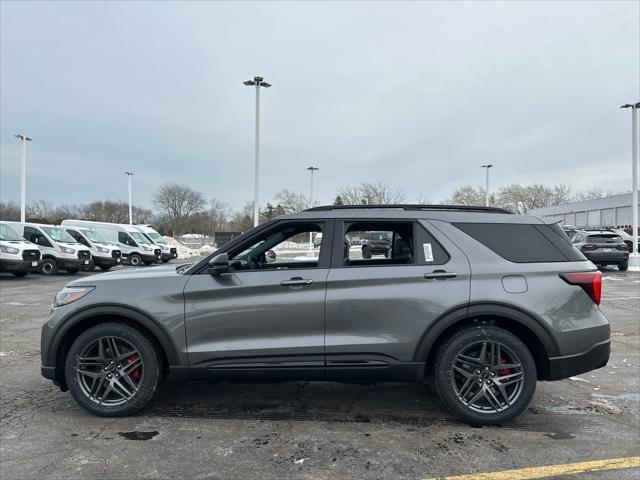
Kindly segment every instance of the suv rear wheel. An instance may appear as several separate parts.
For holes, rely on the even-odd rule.
[[[619,271],[627,271],[628,267],[628,263],[622,263],[624,264],[619,264],[618,267]]]
[[[117,323],[103,323],[90,328],[80,335],[73,343],[66,358],[65,369],[66,382],[72,395],[81,407],[98,416],[110,417],[131,415],[143,408],[152,398],[159,383],[160,366],[157,352],[148,338],[138,330],[130,326]]]
[[[437,354],[435,369],[435,385],[442,402],[453,412],[472,424],[494,425],[505,423],[517,417],[528,405],[534,393],[537,379],[535,362],[530,352],[520,339],[504,329],[488,325],[466,328],[458,332],[441,346]]]

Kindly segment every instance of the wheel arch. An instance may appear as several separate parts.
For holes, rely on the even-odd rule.
[[[62,326],[51,341],[52,347],[49,351],[47,364],[55,366],[55,379],[63,391],[67,388],[65,379],[64,366],[67,354],[74,340],[83,332],[95,325],[108,322],[116,322],[126,324],[138,329],[149,338],[156,348],[160,356],[164,368],[168,369],[172,366],[180,364],[178,353],[168,334],[164,330],[156,321],[144,313],[129,307],[117,306],[99,306],[86,309],[76,313],[64,321]]]
[[[530,350],[534,358],[538,372],[538,378],[542,380],[549,377],[549,358],[558,355],[558,346],[542,320],[536,318],[533,314],[509,305],[494,303],[477,303],[464,307],[460,307],[446,313],[431,325],[424,333],[415,351],[414,362],[425,362],[426,366],[425,371],[427,375],[431,373],[438,347],[456,332],[465,327],[486,324],[493,325],[503,328],[520,338]]]

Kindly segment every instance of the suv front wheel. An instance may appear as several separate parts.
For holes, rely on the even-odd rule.
[[[90,328],[80,335],[73,343],[66,358],[65,371],[66,382],[73,397],[84,409],[98,416],[110,417],[131,415],[143,408],[152,398],[159,383],[160,369],[158,354],[149,339],[138,330],[130,326],[117,323],[103,323]]]
[[[450,410],[471,424],[496,425],[513,420],[527,407],[534,393],[537,379],[535,362],[529,350],[519,338],[504,329],[489,325],[469,327],[459,331],[441,346],[437,354],[435,369],[435,386],[442,401]]]

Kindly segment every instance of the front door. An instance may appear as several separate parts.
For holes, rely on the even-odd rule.
[[[255,377],[284,376],[291,378],[324,378],[324,305],[330,260],[331,221],[308,222],[282,221],[268,227],[228,251],[230,271],[217,276],[204,272],[192,276],[186,285],[184,293],[186,330],[191,371],[193,377]],[[322,231],[324,240],[319,247],[313,248],[311,236]]]

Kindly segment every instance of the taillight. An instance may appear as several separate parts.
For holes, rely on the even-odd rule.
[[[600,305],[601,297],[602,275],[600,271],[596,271],[594,272],[561,273],[560,276],[564,281],[571,285],[580,286],[596,304]]]

